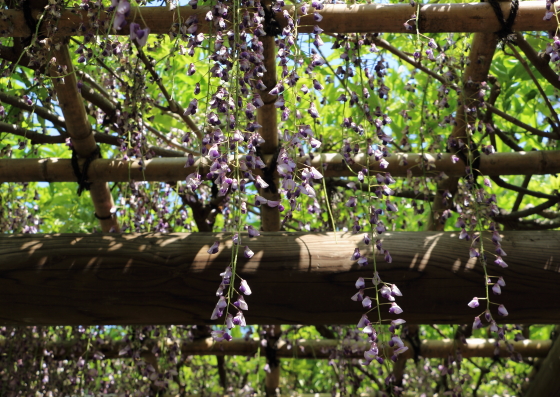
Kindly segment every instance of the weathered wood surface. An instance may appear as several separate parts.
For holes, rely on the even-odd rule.
[[[210,162],[207,158],[200,159],[192,166],[185,167],[186,160],[183,156],[174,158],[158,158],[146,160],[97,159],[91,163],[88,173],[89,180],[94,182],[159,181],[175,181],[184,179],[190,174],[197,171],[206,176]],[[482,175],[494,176],[515,175],[536,175],[560,173],[560,150],[498,153],[490,155],[482,154],[480,158],[480,171]],[[447,176],[461,177],[465,175],[465,165],[461,160],[454,163],[450,153],[428,153],[424,154],[406,153],[394,153],[386,159],[389,163],[388,169],[380,169],[379,162],[370,157],[370,172],[388,171],[395,177],[407,177],[409,172],[414,176],[423,176],[428,175],[437,176],[443,171]],[[75,182],[76,178],[72,168],[70,159],[47,158],[43,159],[0,159],[0,182],[30,182],[35,181],[58,182]],[[355,176],[367,163],[366,155],[360,154],[353,158],[355,163],[348,167],[342,155],[334,153],[324,153],[319,155],[315,155],[310,164],[328,177]],[[298,158],[298,167],[303,168],[307,157]],[[267,164],[272,159],[272,155],[264,155],[263,159]],[[322,168],[326,164],[326,170]],[[257,174],[261,171],[257,169]]]
[[[106,234],[20,235],[0,237],[0,324],[207,324],[217,300],[215,293],[221,279],[219,275],[231,261],[231,241],[229,235],[205,233],[153,234],[113,235]],[[355,324],[364,311],[360,303],[349,300],[356,291],[354,285],[357,277],[372,277],[372,266],[361,268],[349,259],[355,247],[372,250],[362,243],[361,235],[338,234],[336,243],[333,234],[265,233],[256,239],[243,238],[242,245],[249,245],[256,255],[251,259],[239,258],[238,274],[248,281],[254,293],[246,299],[250,309],[246,314],[247,322],[254,324]],[[383,233],[384,247],[392,253],[393,264],[386,264],[380,255],[376,255],[380,276],[384,281],[397,284],[405,296],[396,300],[405,312],[399,316],[413,323],[468,323],[483,312],[484,302],[479,309],[470,309],[467,304],[473,296],[485,296],[484,279],[481,266],[468,259],[469,243],[458,239],[457,233],[415,232]],[[510,313],[509,317],[497,319],[511,323],[557,323],[560,313],[560,231],[508,232],[501,243],[509,266],[506,270],[490,264],[490,275],[503,275],[507,284],[495,301],[506,305]],[[216,240],[222,241],[218,255],[208,255],[207,249]],[[381,311],[386,320],[397,317],[388,313],[388,306],[383,306]],[[485,246],[493,251],[491,242],[485,241]]]
[[[320,13],[324,18],[318,25],[327,33],[412,33],[403,26],[417,12],[416,8],[406,4],[327,4]],[[421,6],[419,14],[419,32],[424,33],[467,32],[481,32],[492,33],[502,29],[490,5],[486,3],[463,3],[461,4],[426,4]],[[170,11],[168,7],[132,7],[127,20],[129,25],[118,31],[112,31],[111,34],[128,35],[130,22],[138,22],[142,27],[148,26],[153,34],[169,34],[173,23],[182,23],[193,15],[199,15],[198,32],[210,32],[210,24],[204,21],[204,16],[211,8],[199,7],[194,11],[189,5]],[[542,20],[546,12],[544,2],[528,1],[520,3],[519,10],[513,26],[513,31],[550,31],[556,29],[556,19]],[[56,30],[59,36],[83,35],[91,23],[86,11],[75,9],[68,9],[63,11]],[[31,33],[24,19],[23,12],[12,10],[3,10],[4,18],[0,19],[0,35],[15,37],[29,37]],[[310,33],[316,23],[313,18],[313,9],[309,7],[308,15],[301,15],[301,22],[298,28],[298,33]],[[92,31],[105,35],[105,29],[111,27],[111,14],[101,12],[97,19],[97,24]],[[509,15],[510,3],[501,4],[504,15]],[[299,7],[287,6],[285,8],[292,15],[296,12],[300,12]],[[280,13],[277,17],[281,26],[285,26],[286,22]],[[36,19],[41,15],[37,9],[33,14]],[[85,29],[80,29],[83,23]]]

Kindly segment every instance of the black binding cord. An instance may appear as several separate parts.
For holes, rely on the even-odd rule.
[[[94,216],[99,220],[108,220],[112,218],[113,216],[113,215],[111,212],[108,216],[102,217],[98,215],[94,212]]]
[[[501,8],[499,0],[488,0],[489,4],[491,5],[498,20],[503,29],[495,32],[498,36],[502,42],[502,45],[511,40],[510,36],[514,33],[512,29],[518,12],[519,6],[519,0],[512,0],[510,12],[507,19],[505,19]]]
[[[72,156],[71,163],[79,186],[77,192],[78,196],[80,196],[84,190],[90,190],[91,184],[88,179],[88,170],[91,162],[98,158],[102,158],[99,145],[97,145],[96,148],[85,161],[81,171],[78,162],[78,156],[75,150],[72,147]],[[101,218],[96,215],[97,219],[111,219],[106,217]]]

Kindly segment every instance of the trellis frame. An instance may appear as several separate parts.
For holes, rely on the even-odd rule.
[[[481,82],[486,78],[497,41],[493,32],[499,30],[500,26],[490,6],[485,3],[476,4],[424,5],[420,9],[418,30],[423,33],[434,32],[480,32],[474,38],[471,60],[483,58],[488,61],[481,64],[473,61],[465,76]],[[327,33],[351,33],[347,27],[351,26],[352,32],[362,33],[381,32],[408,33],[403,25],[415,10],[407,5],[372,5],[334,6],[327,5],[322,12],[324,19],[321,25]],[[91,132],[75,82],[66,86],[58,85],[57,92],[62,104],[65,100],[70,105],[69,109],[62,106],[67,130],[73,141],[78,153],[83,157],[87,157],[94,151],[95,139]],[[542,4],[531,2],[522,2],[513,30],[552,30],[556,28],[555,20],[544,21]],[[97,214],[103,218],[109,215],[113,204],[106,182],[108,178],[107,173],[97,181],[96,167],[111,169],[103,160],[94,160],[91,179],[96,182],[91,191],[92,197]],[[130,21],[143,22],[135,17],[140,13],[153,33],[168,33],[170,24],[177,21],[176,14],[163,8],[132,9]],[[59,167],[52,176],[44,171],[53,161],[35,160],[26,162],[35,173],[19,174],[20,180],[75,180],[71,174],[64,174],[61,168],[70,169],[68,161],[61,160],[52,166]],[[276,119],[274,107],[270,105],[259,111],[259,119],[269,121],[263,124],[262,134],[265,139],[265,154],[272,155],[276,150],[274,123]],[[9,32],[14,37],[28,37],[30,33],[21,12],[3,11],[8,18],[0,21],[0,32]],[[59,28],[60,36],[77,34],[77,26],[83,22],[84,14],[64,12]],[[548,155],[555,158],[545,166],[538,164],[539,173],[516,163],[522,170],[509,172],[527,175],[558,172],[558,160],[555,152]],[[454,188],[461,164],[455,167],[451,165],[448,156],[444,155],[444,160],[437,166],[449,167],[451,179],[440,186],[440,190]],[[275,212],[263,213],[262,228],[267,231],[279,231],[279,215]],[[0,180],[5,181],[11,178],[5,171],[21,166],[22,162],[7,163],[4,159],[0,163]],[[115,215],[101,222],[104,231],[118,231],[118,224]],[[313,24],[310,16],[303,16],[301,20],[303,27],[298,30],[303,33],[307,32]],[[465,123],[459,123],[451,135],[459,137],[464,133]],[[139,167],[132,162],[125,164],[112,161],[119,168],[132,166],[137,174]],[[63,47],[56,58],[69,60],[67,48]],[[184,7],[179,10],[183,20],[194,11]],[[265,38],[265,48],[272,52],[273,41],[269,38]],[[150,180],[168,181],[161,171]],[[435,218],[441,210],[439,196],[436,195]],[[503,14],[508,15],[510,4],[502,3]],[[267,78],[274,79],[276,74],[271,66]],[[431,228],[436,230],[442,226],[433,221]],[[175,159],[166,161],[178,164],[185,159]],[[208,10],[201,6],[197,12],[203,14]],[[200,31],[205,33],[205,25],[200,23]],[[402,171],[395,171],[392,176],[401,176]],[[118,34],[129,34],[126,28]],[[0,126],[0,129],[10,129],[10,126]],[[345,172],[335,173],[336,176],[343,176]],[[293,8],[288,8],[290,12],[298,12]],[[357,13],[364,18],[356,19]],[[530,165],[537,164],[531,160]],[[157,165],[158,159],[152,162]]]

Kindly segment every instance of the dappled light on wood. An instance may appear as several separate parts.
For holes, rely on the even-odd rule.
[[[559,326],[560,236],[560,137],[560,46],[558,8],[554,2],[488,0],[480,3],[374,3],[314,0],[287,3],[283,0],[166,0],[162,2],[29,0],[0,2],[0,264],[0,396],[250,396],[308,396],[550,396],[560,394]]]
[[[0,238],[0,253],[5,260],[1,263],[0,297],[12,303],[0,309],[3,324],[81,324],[208,323],[208,313],[214,304],[214,298],[205,292],[214,285],[219,270],[228,264],[232,243],[228,234],[172,234],[102,235],[14,236]],[[297,323],[320,324],[324,322],[355,323],[360,314],[349,305],[352,292],[347,288],[356,278],[367,275],[367,271],[348,261],[347,252],[356,245],[365,250],[370,249],[361,242],[361,237],[338,233],[336,242],[334,234],[264,233],[251,244],[255,257],[240,261],[238,271],[250,284],[259,299],[251,303],[251,318],[253,323]],[[383,246],[392,252],[393,264],[380,266],[384,273],[399,280],[403,293],[402,306],[406,308],[408,322],[453,323],[468,322],[471,311],[467,306],[480,275],[480,269],[468,265],[463,252],[469,245],[457,239],[455,233],[402,232],[382,234]],[[548,265],[551,255],[560,258],[560,234],[556,232],[504,232],[502,245],[505,251],[516,249],[517,255],[508,259],[508,268],[504,270],[508,293],[504,298],[508,306],[518,308],[509,315],[514,322],[555,323],[558,313],[555,285],[560,279],[560,274]],[[208,255],[209,241],[221,241],[218,255]],[[540,293],[527,296],[524,292],[529,288],[538,288]],[[326,295],[321,292],[325,286],[330,291]]]

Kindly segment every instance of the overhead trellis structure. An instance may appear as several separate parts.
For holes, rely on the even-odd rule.
[[[413,22],[413,29],[404,26],[416,12],[416,8],[406,4],[326,4],[321,11],[323,18],[320,24],[325,33],[408,33],[417,30]],[[486,3],[439,3],[422,5],[419,9],[418,28],[421,33],[476,33],[494,33],[502,28],[490,4]],[[168,7],[132,7],[126,21],[139,23],[143,27],[148,26],[153,34],[167,34],[174,31],[179,31],[179,25],[194,15],[203,16],[212,8],[203,6],[193,9],[186,5],[170,11]],[[56,36],[78,36],[93,29],[103,35],[110,30],[112,14],[104,14],[92,16],[86,11],[78,9],[68,9],[62,11],[56,32]],[[544,19],[545,10],[542,3],[526,1],[520,3],[517,16],[513,25],[515,31],[545,31],[557,29],[554,18]],[[0,22],[0,32],[6,36],[15,37],[28,37],[31,33],[22,11],[4,10],[4,19]],[[312,13],[302,15],[294,6],[287,6],[283,8],[291,15],[299,13],[302,27],[298,29],[300,33],[311,33],[316,22]],[[197,33],[208,33],[213,30],[212,24],[201,19],[198,24]],[[512,5],[506,2],[500,3],[504,15],[508,15]],[[287,24],[281,13],[277,18],[283,29]],[[111,34],[129,35],[128,29],[124,28]],[[34,17],[40,16],[40,10],[34,10]],[[87,23],[93,19],[96,23]]]
[[[258,298],[250,301],[249,323],[274,325],[267,338],[277,357],[333,358],[333,350],[344,351],[344,359],[362,358],[371,343],[302,340],[290,345],[280,340],[281,324],[356,324],[366,305],[351,306],[349,289],[358,277],[371,279],[371,269],[364,269],[355,262],[361,255],[374,261],[382,279],[398,285],[405,294],[397,301],[405,308],[408,324],[472,324],[472,295],[483,296],[496,281],[477,263],[487,260],[469,240],[495,244],[500,275],[508,281],[499,311],[511,324],[559,323],[560,231],[559,191],[529,188],[533,175],[560,174],[560,150],[527,150],[519,145],[515,135],[485,126],[484,136],[493,144],[472,150],[470,131],[477,125],[491,125],[493,116],[513,125],[540,143],[560,141],[560,121],[552,103],[524,58],[539,72],[550,87],[560,88],[557,72],[548,63],[560,48],[560,41],[539,54],[522,36],[513,32],[558,31],[557,17],[541,1],[410,5],[410,4],[324,4],[319,16],[301,6],[285,5],[264,28],[290,29],[297,19],[297,33],[316,34],[319,31],[347,42],[365,41],[424,73],[458,98],[454,120],[447,120],[450,142],[446,150],[424,143],[424,123],[416,133],[420,142],[415,148],[395,141],[395,152],[354,153],[349,143],[342,153],[334,153],[334,145],[295,157],[294,172],[321,171],[329,221],[335,230],[336,214],[333,199],[340,203],[346,192],[381,197],[392,213],[392,197],[431,203],[427,233],[386,231],[382,221],[375,242],[364,244],[361,226],[356,219],[352,235],[349,231],[287,233],[296,227],[289,217],[281,219],[282,167],[278,167],[283,148],[279,120],[286,121],[278,87],[289,73],[276,65],[277,49],[287,44],[266,33],[259,39],[263,56],[259,78],[263,84],[253,87],[264,103],[256,109],[259,152],[220,158],[212,155],[211,127],[196,118],[183,94],[165,86],[162,71],[151,55],[158,47],[142,50],[141,34],[181,37],[186,42],[195,40],[194,34],[215,34],[214,7],[131,7],[123,17],[123,28],[115,29],[115,14],[111,9],[58,8],[55,25],[44,23],[46,4],[24,5],[24,10],[0,9],[0,35],[15,39],[10,45],[0,44],[0,60],[50,77],[59,106],[41,105],[1,90],[0,102],[43,121],[43,133],[31,127],[0,121],[0,131],[33,144],[68,144],[73,147],[73,158],[0,158],[0,182],[78,182],[81,190],[90,190],[95,215],[103,232],[120,233],[122,226],[117,218],[125,212],[117,210],[112,191],[120,183],[165,182],[169,187],[200,174],[201,181],[216,178],[216,160],[241,170],[240,159],[249,172],[236,179],[253,184],[257,200],[235,216],[248,212],[260,217],[261,236],[253,239],[239,228],[237,236],[244,242],[232,243],[233,233],[45,234],[0,236],[0,325],[214,324],[209,315],[216,305],[216,276],[233,262]],[[142,153],[103,159],[98,144],[107,145],[117,153],[137,137],[123,127],[123,110],[130,98],[111,93],[73,60],[72,38],[83,38],[76,52],[84,51],[84,43],[105,37],[131,35],[145,78],[142,84],[133,86],[140,93],[146,80],[157,86],[166,105],[154,100],[149,105],[169,116],[187,132],[183,141],[153,126],[154,117],[147,118],[144,129],[158,142],[142,143]],[[394,366],[395,383],[402,384],[405,359],[448,358],[460,351],[463,357],[488,357],[497,360],[514,352],[535,358],[547,358],[526,396],[554,395],[560,380],[553,372],[560,365],[556,353],[560,345],[551,340],[517,341],[497,352],[495,340],[468,339],[463,345],[458,340],[424,341],[408,350]],[[537,115],[533,121],[545,127],[539,128],[497,108],[500,85],[488,77],[499,44],[510,50],[542,94],[550,116]],[[518,193],[513,207],[494,210],[494,234],[443,231],[452,211],[460,214],[463,209],[449,205],[451,198],[465,194],[461,179],[480,176],[478,182]],[[443,73],[444,60],[433,59],[437,72],[426,66],[418,50],[413,53],[395,47],[378,34],[474,33],[461,81],[451,72]],[[239,339],[214,344],[210,339],[182,342],[182,355],[216,355],[225,390],[223,356],[260,353],[260,341]],[[217,195],[215,185],[206,204],[193,191],[177,189],[183,207],[190,207],[198,232],[213,232],[216,216],[228,200]],[[57,360],[75,359],[79,342],[51,343],[44,351]],[[38,42],[52,50],[52,60],[41,65],[23,47]],[[280,370],[273,357],[267,356],[271,371],[266,380],[266,395],[276,395]],[[378,188],[392,178],[425,178],[422,187]],[[126,343],[97,346],[104,358],[119,358]],[[377,185],[363,181],[364,175],[387,175]],[[540,200],[538,204],[520,208],[524,196]],[[239,36],[237,28],[225,20],[223,30]],[[515,184],[501,176],[523,176],[523,182]],[[236,246],[250,244],[251,254],[246,256]],[[498,139],[508,151],[493,153]],[[45,120],[59,136],[45,133]],[[338,79],[348,96],[357,95]],[[361,105],[357,112],[370,115],[370,109]],[[111,79],[126,85],[114,70]],[[379,355],[390,359],[393,348]],[[345,79],[353,59],[346,61]],[[103,51],[120,51],[117,44]],[[425,211],[414,205],[415,216]],[[501,312],[503,305],[516,310]],[[315,198],[314,190],[302,194]],[[384,134],[377,135],[387,147]],[[438,184],[431,192],[428,183]]]

